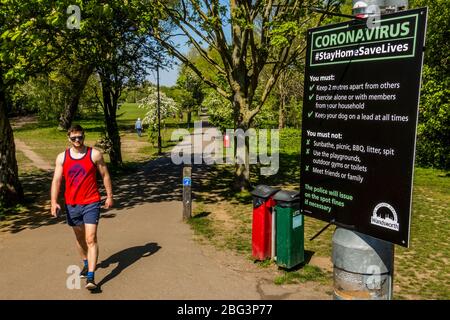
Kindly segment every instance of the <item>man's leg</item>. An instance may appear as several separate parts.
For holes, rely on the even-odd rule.
[[[98,255],[99,249],[98,251],[97,234],[97,225],[95,224],[85,224],[85,241],[87,245],[88,268],[89,273],[90,272],[95,272],[96,267],[97,263]]]
[[[73,205],[66,205],[67,221],[68,225],[72,227],[76,238],[76,246],[80,256],[83,261],[83,268],[80,273],[80,277],[85,277],[88,271],[87,268],[87,259],[88,249],[86,241],[85,231],[83,219],[81,211],[79,206]]]
[[[101,203],[99,202],[90,204],[83,206],[83,219],[85,227],[85,234],[88,251],[87,255],[88,257],[88,267],[86,287],[87,289],[92,290],[96,289],[97,287],[94,280],[95,275],[94,274],[97,265],[98,255],[97,230],[100,214]]]
[[[98,251],[97,234],[97,224],[85,224],[86,241],[88,249],[88,269],[87,276],[86,289],[93,290],[97,289],[97,285],[94,279],[95,278],[94,274],[96,267],[98,258],[98,254],[99,250]]]
[[[85,229],[84,225],[81,225],[77,226],[73,226],[73,229],[76,237],[76,241],[77,249],[83,261],[88,259],[88,247],[86,241]]]

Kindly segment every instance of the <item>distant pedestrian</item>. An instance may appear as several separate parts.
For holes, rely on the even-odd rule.
[[[142,123],[140,119],[141,118],[138,118],[135,124],[135,128],[139,137],[141,137],[142,133]]]

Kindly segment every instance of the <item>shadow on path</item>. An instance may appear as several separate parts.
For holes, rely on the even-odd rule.
[[[142,258],[147,257],[157,252],[161,247],[157,243],[153,242],[141,246],[137,246],[128,248],[118,252],[112,255],[108,258],[97,265],[97,268],[108,268],[112,264],[117,264],[117,266],[107,275],[101,280],[98,284],[99,289],[97,291],[101,292],[101,286],[118,276],[121,272]]]
[[[181,201],[182,197],[182,182],[181,178],[182,172],[182,166],[173,164],[170,157],[170,152],[162,157],[153,160],[143,165],[134,173],[124,176],[116,178],[114,182],[115,208],[117,210],[129,209],[131,207],[145,203],[176,201]]]
[[[181,201],[182,197],[182,166],[173,164],[169,153],[161,157],[144,163],[137,164],[137,168],[130,172],[113,176],[113,189],[115,197],[114,211],[101,212],[101,218],[112,218],[116,216],[115,212],[130,209],[141,204],[158,202]],[[25,201],[21,211],[13,212],[3,220],[0,214],[0,232],[17,233],[26,229],[34,229],[43,226],[65,223],[65,213],[63,208],[63,216],[59,218],[53,218],[50,214],[50,189],[53,173],[52,171],[41,172],[23,175],[21,180],[25,193]],[[63,194],[65,186],[61,186],[59,205],[64,208]],[[102,197],[106,194],[100,178],[98,184]]]
[[[0,216],[0,232],[17,233],[26,229],[34,229],[42,226],[46,226],[61,223],[64,221],[64,217],[55,218],[50,215],[50,188],[53,172],[47,171],[41,171],[28,174],[22,175],[20,179],[25,193],[25,199],[22,205],[16,209],[14,208],[10,209],[4,217]]]

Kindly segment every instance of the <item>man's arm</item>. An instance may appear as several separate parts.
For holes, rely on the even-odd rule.
[[[105,188],[106,189],[107,197],[104,208],[108,209],[108,208],[112,207],[114,203],[113,199],[112,184],[110,176],[105,162],[103,156],[101,152],[93,148],[92,153],[92,157],[94,162],[97,166],[97,168],[99,172],[102,177]]]
[[[51,215],[55,217],[57,216],[57,210],[61,208],[57,201],[58,201],[58,197],[60,189],[63,173],[63,161],[64,153],[62,153],[57,156],[55,163],[55,169],[51,187]]]

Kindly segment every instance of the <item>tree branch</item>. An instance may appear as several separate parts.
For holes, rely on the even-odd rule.
[[[190,23],[184,18],[179,15],[178,12],[171,10],[164,5],[164,7],[169,13],[174,23],[182,30],[184,34],[194,46],[201,56],[209,63],[216,68],[219,73],[226,75],[226,71],[216,62],[209,56],[208,52],[204,50],[191,34],[184,26],[185,25],[208,44],[210,47],[214,48],[219,51],[215,44],[207,38],[201,33]]]
[[[211,8],[211,12],[214,17],[216,17],[215,22],[213,25],[213,29],[214,31],[217,49],[221,57],[224,64],[224,67],[227,73],[227,77],[231,77],[232,65],[232,58],[229,53],[228,48],[226,44],[226,38],[223,31],[222,21],[221,21],[217,6],[213,1]]]
[[[100,98],[99,99],[98,91],[96,86],[93,87],[93,88],[95,95],[95,96],[97,100],[101,106],[103,110],[105,109],[104,105]],[[101,82],[101,80],[99,81]],[[99,84],[101,85],[101,83]]]
[[[154,35],[155,39],[157,39],[161,45],[169,51],[183,63],[199,76],[199,78],[225,98],[230,100],[230,94],[229,94],[210,79],[206,78],[204,74],[185,56],[177,49],[172,45],[165,41],[160,38],[159,35]]]

